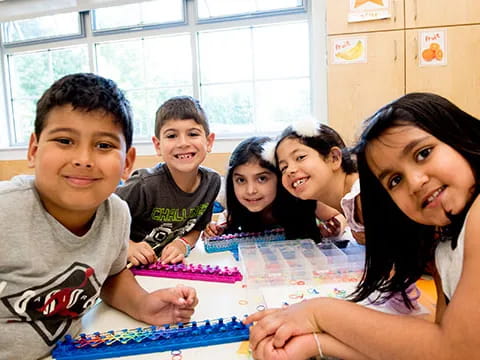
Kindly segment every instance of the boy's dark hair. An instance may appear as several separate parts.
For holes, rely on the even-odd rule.
[[[277,146],[285,139],[296,139],[301,143],[317,151],[324,158],[328,156],[333,146],[341,149],[342,155],[342,160],[341,167],[346,174],[350,174],[356,172],[357,170],[356,164],[340,135],[332,128],[324,124],[319,124],[315,136],[303,136],[297,133],[292,126],[287,127],[281,134],[278,141]],[[275,152],[276,161],[278,164],[278,159]]]
[[[231,155],[226,178],[226,200],[228,216],[226,233],[249,232],[261,232],[269,228],[262,221],[259,213],[252,213],[240,203],[234,193],[233,174],[237,167],[244,164],[257,162],[260,166],[273,172],[277,178],[277,192],[276,197],[272,204],[272,214],[280,226],[284,228],[288,239],[305,238],[310,238],[316,241],[320,241],[320,233],[316,223],[315,211],[316,205],[315,201],[297,199],[290,194],[283,187],[281,183],[281,174],[274,165],[262,158],[263,145],[272,139],[266,137],[251,137],[242,141],[234,150]]]
[[[470,164],[475,174],[477,186],[473,200],[478,192],[478,172],[480,168],[480,121],[460,109],[445,98],[429,93],[410,93],[384,106],[364,122],[362,134],[354,150],[357,156],[361,187],[361,198],[366,240],[366,268],[361,282],[354,295],[353,301],[363,300],[376,290],[383,292],[382,297],[389,298],[394,293],[400,291],[407,306],[412,305],[404,291],[408,286],[418,280],[425,270],[427,263],[433,260],[435,247],[438,243],[438,237],[435,233],[435,227],[417,223],[407,217],[397,206],[367,165],[365,151],[371,141],[377,138],[386,130],[394,126],[405,126],[414,125],[427,132],[458,151]],[[469,203],[460,214],[451,217],[452,223],[441,232],[445,235],[439,240],[451,240],[453,250],[456,246],[457,239],[470,205]],[[394,275],[390,276],[393,268]]]
[[[210,134],[208,119],[203,109],[198,100],[190,96],[177,96],[171,98],[163,103],[158,109],[156,113],[155,126],[155,136],[159,138],[161,129],[165,122],[178,119],[183,120],[193,119],[195,122],[203,127],[206,135]]]
[[[64,76],[56,81],[46,90],[37,103],[35,123],[35,133],[38,139],[44,127],[50,111],[55,107],[70,104],[74,110],[87,111],[103,111],[107,114],[111,114],[114,118],[114,122],[121,125],[126,142],[127,151],[131,146],[133,134],[132,112],[129,102],[125,97],[123,93],[112,80],[104,78],[98,75],[90,73],[77,73]]]

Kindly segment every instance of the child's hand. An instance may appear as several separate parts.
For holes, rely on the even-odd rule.
[[[143,241],[138,243],[131,240],[130,239],[129,243],[127,259],[132,265],[137,266],[141,264],[147,264],[155,262],[157,258],[154,251],[151,246],[147,243]]]
[[[175,239],[175,240],[166,245],[162,251],[160,258],[162,264],[172,263],[172,264],[181,262],[185,259],[186,248],[182,241]]]
[[[269,336],[262,340],[253,352],[252,354],[254,359],[261,360],[301,360],[316,356],[317,351],[316,350],[316,343],[311,333],[306,335],[301,335],[291,338],[285,346],[280,348],[273,347],[273,336]]]
[[[184,323],[189,321],[194,312],[194,308],[198,303],[198,299],[194,288],[179,285],[176,287],[158,290],[147,295],[145,297],[139,308],[139,314],[138,319],[150,324],[155,325],[172,324],[180,322]]]
[[[352,235],[357,242],[357,243],[361,245],[365,245],[365,233],[363,232],[356,232],[352,230],[352,232],[351,230]]]
[[[218,236],[222,234],[225,229],[225,227],[223,224],[219,225],[218,225],[214,222],[212,222],[208,224],[204,231],[204,237],[209,237]]]
[[[269,336],[273,336],[273,348],[281,348],[294,336],[316,332],[320,332],[315,322],[314,313],[314,308],[311,307],[312,301],[307,301],[302,303],[291,305],[285,308],[268,310],[255,313],[247,317],[244,322],[247,324],[257,322],[250,329],[250,345],[253,351],[256,351],[258,345]]]
[[[339,236],[341,233],[342,229],[342,225],[339,220],[335,217],[333,217],[329,219],[321,222],[319,226],[319,228],[320,232],[323,237],[332,237]]]

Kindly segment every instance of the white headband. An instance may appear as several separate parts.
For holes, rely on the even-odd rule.
[[[268,162],[274,166],[276,166],[275,153],[277,142],[273,140],[269,140],[264,143],[263,142],[261,155],[262,159]]]
[[[299,136],[306,137],[314,137],[318,135],[319,135],[319,124],[315,118],[311,116],[308,116],[292,125],[292,130],[296,132]]]

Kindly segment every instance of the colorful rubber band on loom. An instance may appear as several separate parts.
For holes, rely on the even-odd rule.
[[[181,263],[177,264],[162,264],[160,261],[152,264],[133,267],[130,269],[134,275],[150,276],[172,278],[179,278],[183,279],[207,281],[215,282],[234,283],[243,279],[243,277],[237,267],[230,268],[226,266],[222,268],[218,266],[213,267],[209,265],[193,264],[186,265]]]
[[[244,324],[234,316],[226,323],[222,318],[214,320],[206,320],[202,322],[193,322],[186,324],[179,323],[173,326],[167,325],[116,331],[110,331],[102,333],[98,332],[91,334],[81,334],[76,338],[66,335],[64,341],[59,341],[52,352],[52,358],[59,360],[85,360],[117,357],[131,355],[168,351],[249,340],[249,325]]]

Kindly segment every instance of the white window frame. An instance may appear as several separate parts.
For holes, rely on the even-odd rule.
[[[78,44],[87,44],[90,57],[90,69],[95,72],[95,67],[93,54],[95,42],[102,41],[137,38],[142,35],[149,36],[177,33],[181,31],[195,33],[203,30],[227,27],[258,25],[286,21],[296,21],[307,18],[310,23],[310,54],[311,94],[312,114],[321,121],[327,123],[327,73],[326,26],[325,22],[326,14],[326,6],[324,1],[311,0],[307,2],[308,13],[295,13],[284,15],[274,15],[266,17],[252,17],[244,19],[240,18],[235,20],[231,19],[227,21],[208,21],[197,23],[195,1],[187,0],[188,23],[182,26],[162,27],[141,31],[118,32],[105,34],[93,34],[90,26],[85,28],[86,37],[79,39],[65,39],[47,44],[43,43],[14,47],[6,49],[0,47],[0,63],[1,67],[0,76],[0,130],[0,160],[26,159],[26,147],[9,147],[9,124],[10,108],[8,104],[9,94],[6,63],[6,50],[10,53],[39,50],[48,47],[66,46]],[[223,138],[218,134],[212,151],[218,153],[229,153],[244,138]],[[138,155],[156,155],[151,142],[134,142]],[[193,56],[197,58],[197,44],[192,44]],[[198,84],[198,73],[194,71],[193,80],[194,84]],[[194,85],[194,96],[199,97],[198,88]],[[90,24],[90,14],[86,14],[86,23]],[[196,42],[196,37],[192,37],[192,42]]]

